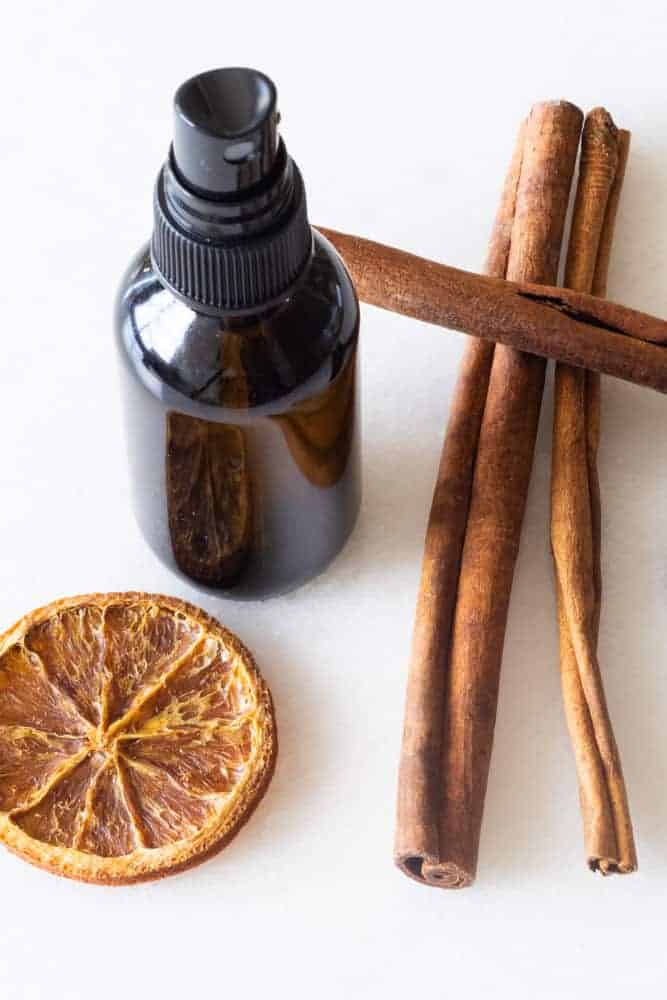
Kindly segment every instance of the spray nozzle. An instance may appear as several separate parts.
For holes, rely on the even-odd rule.
[[[278,134],[277,90],[270,79],[258,71],[239,67],[209,71],[192,78],[180,86],[174,98],[174,134],[172,150],[157,179],[154,203],[155,222],[151,246],[153,266],[166,285],[194,308],[216,316],[255,312],[283,299],[307,266],[313,245],[302,178]]]
[[[278,148],[276,89],[271,80],[260,72],[245,68],[224,68],[199,74],[182,84],[175,95],[173,155],[177,169],[188,186],[208,197],[232,196],[257,184],[270,173]]]

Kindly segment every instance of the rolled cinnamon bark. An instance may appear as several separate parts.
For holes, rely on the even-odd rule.
[[[600,496],[596,461],[600,428],[600,375],[565,365],[556,366],[552,468],[551,536],[557,582],[561,680],[567,721],[575,753],[588,866],[604,874],[633,872],[637,866],[633,834],[621,763],[608,712],[597,655],[601,594],[600,541]],[[616,212],[629,148],[629,132],[618,133],[608,113],[599,107],[587,116],[582,139],[581,164],[564,283],[577,291],[604,293]]]
[[[667,321],[591,295],[523,282],[510,282],[459,270],[370,240],[318,227],[343,256],[361,301],[446,328],[456,330],[551,359],[597,371],[667,393]]]
[[[495,719],[499,674],[509,598],[531,466],[544,379],[545,361],[502,346],[496,346],[487,385],[478,377],[467,424],[458,407],[466,401],[466,368],[458,393],[447,435],[428,531],[407,699],[404,744],[400,767],[396,860],[405,873],[432,886],[461,887],[471,884],[475,876],[482,814]],[[535,105],[526,124],[516,186],[506,271],[509,278],[539,283],[556,281],[566,211],[582,121],[581,111],[565,102]],[[469,462],[475,452],[471,481],[448,474],[462,450]],[[464,533],[458,521],[464,514],[468,492],[470,499]],[[475,418],[486,388],[482,418],[475,427]],[[468,439],[457,433],[460,425],[468,429]],[[464,486],[458,495],[452,486]]]
[[[495,344],[471,338],[465,349],[450,410],[428,524],[412,646],[399,774],[395,861],[407,874],[420,878],[424,861],[435,863],[439,860],[439,805],[441,790],[440,758],[444,703],[444,683],[449,647],[449,638],[480,428],[483,416]],[[491,236],[485,269],[487,274],[505,277],[524,147],[524,125],[517,140]]]

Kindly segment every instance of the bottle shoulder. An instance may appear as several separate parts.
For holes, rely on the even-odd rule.
[[[132,261],[122,281],[116,301],[116,332],[124,362],[146,387],[162,400],[168,395],[175,406],[180,400],[191,411],[193,406],[256,410],[283,408],[325,388],[345,366],[355,349],[359,324],[359,307],[352,283],[335,249],[314,229],[313,250],[310,262],[298,285],[285,300],[259,316],[226,318],[208,316],[195,312],[162,284],[152,265],[149,246],[144,246]]]

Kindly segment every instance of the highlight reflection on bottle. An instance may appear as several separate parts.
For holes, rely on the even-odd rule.
[[[344,473],[350,457],[355,427],[355,409],[356,361],[354,357],[348,365],[323,392],[303,403],[288,415],[274,418],[282,429],[293,459],[310,482],[322,488],[335,485]]]

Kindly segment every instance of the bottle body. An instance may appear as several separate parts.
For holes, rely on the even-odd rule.
[[[148,246],[134,259],[121,285],[116,308],[116,333],[120,353],[128,454],[136,519],[148,544],[164,563],[207,591],[241,599],[263,598],[290,590],[319,573],[341,549],[354,526],[360,503],[360,473],[357,371],[359,308],[352,284],[334,249],[314,230],[312,254],[302,276],[284,300],[255,315],[219,317],[198,312],[171,291],[155,272]]]

